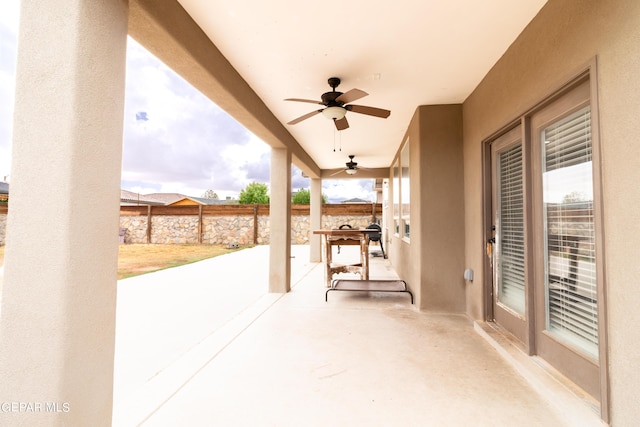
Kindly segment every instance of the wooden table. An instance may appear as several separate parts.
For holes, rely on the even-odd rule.
[[[322,242],[324,263],[325,263],[325,277],[326,287],[330,287],[332,279],[334,274],[346,272],[359,274],[362,280],[368,280],[369,276],[368,250],[369,240],[369,234],[379,232],[379,230],[373,229],[322,229],[313,231],[314,234],[318,234],[323,236]],[[343,265],[332,264],[332,246],[345,246],[347,245],[360,245],[360,263]]]

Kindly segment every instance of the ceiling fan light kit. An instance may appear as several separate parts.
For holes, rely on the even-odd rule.
[[[356,175],[361,167],[358,167],[358,163],[354,161],[354,159],[355,155],[349,155],[349,160],[350,161],[345,163],[346,168],[342,170],[340,170],[331,175],[332,176],[337,175],[343,172],[343,170],[346,174],[351,175]]]
[[[343,119],[346,114],[346,109],[342,107],[335,106],[331,106],[322,110],[322,114],[329,119],[338,120]]]
[[[374,107],[349,104],[369,94],[359,89],[352,89],[344,93],[335,90],[340,83],[340,79],[336,77],[332,77],[328,79],[328,83],[331,87],[333,91],[322,93],[321,101],[309,100],[310,99],[290,98],[284,100],[289,101],[293,101],[317,104],[326,106],[322,109],[313,111],[297,118],[286,124],[293,125],[321,113],[326,117],[333,120],[337,130],[340,131],[348,128],[349,124],[345,116],[348,111],[380,118],[386,118],[390,115],[390,111]]]

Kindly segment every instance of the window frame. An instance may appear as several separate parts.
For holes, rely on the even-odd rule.
[[[410,140],[407,138],[400,152],[400,188],[401,226],[400,228],[402,239],[408,242],[410,241],[410,162]]]
[[[400,235],[400,180],[399,176],[400,166],[400,160],[401,159],[397,158],[393,166],[392,188],[393,198],[393,232],[394,236],[399,237]]]

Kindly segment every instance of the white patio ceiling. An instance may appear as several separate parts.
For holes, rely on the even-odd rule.
[[[321,107],[313,104],[283,101],[287,98],[320,99],[321,94],[331,90],[326,79],[335,76],[343,79],[338,91],[358,88],[370,94],[353,103],[392,110],[389,118],[381,119],[348,112],[349,129],[338,133],[329,119],[319,115],[287,128],[322,170],[342,167],[352,153],[361,167],[389,167],[415,110],[419,105],[462,103],[545,3],[547,0],[400,0],[393,2],[377,0],[319,1],[270,0],[266,1],[240,0],[178,0],[282,124]]]

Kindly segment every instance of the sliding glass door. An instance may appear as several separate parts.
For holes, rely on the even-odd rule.
[[[596,222],[594,212],[594,174],[591,114],[589,83],[585,82],[561,99],[532,116],[532,140],[535,158],[539,162],[535,182],[537,255],[536,322],[536,352],[576,382],[596,398],[600,396],[599,355],[599,331],[596,232]]]
[[[604,277],[598,267],[601,263],[598,187],[598,173],[592,138],[592,111],[589,79],[586,79],[523,118],[509,130],[490,142],[491,174],[491,229],[487,249],[493,276],[490,311],[493,320],[523,343],[529,353],[541,357],[597,399],[601,396],[602,313],[599,295],[603,295]]]
[[[522,130],[522,126],[520,124],[491,143],[491,149],[493,185],[492,194],[492,227],[494,232],[490,243],[491,245],[493,269],[493,316],[498,323],[523,342],[528,342],[526,303],[527,271],[526,257],[525,186],[525,169]]]

